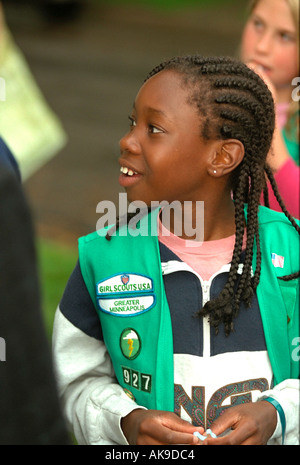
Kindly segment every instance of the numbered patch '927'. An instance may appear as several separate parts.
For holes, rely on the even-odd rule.
[[[133,370],[127,367],[122,367],[123,376],[123,380],[126,385],[136,389],[144,392],[151,393],[152,387],[152,377],[150,374],[142,373],[136,370]],[[132,395],[133,397],[133,394],[129,391]]]

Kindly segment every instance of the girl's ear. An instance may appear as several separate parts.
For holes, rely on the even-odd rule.
[[[242,162],[245,153],[244,146],[239,140],[234,139],[225,140],[219,141],[218,148],[215,152],[208,167],[208,171],[211,176],[216,177],[220,177],[230,173]]]

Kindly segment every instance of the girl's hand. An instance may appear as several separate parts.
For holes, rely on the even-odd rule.
[[[194,445],[199,444],[199,439],[192,434],[196,431],[199,431],[203,435],[204,429],[200,427],[196,427],[178,417],[175,413],[155,410],[150,410],[136,409],[122,419],[121,424],[124,433],[130,445],[154,445],[185,444]]]
[[[273,405],[266,401],[260,401],[253,403],[248,403],[229,408],[211,425],[210,429],[218,436],[229,429],[233,430],[229,434],[215,439],[210,437],[203,441],[203,445],[265,445],[272,435],[277,425],[277,411]]]

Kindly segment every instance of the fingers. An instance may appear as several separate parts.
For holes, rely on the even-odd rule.
[[[186,433],[193,434],[195,431],[204,432],[204,429],[201,427],[196,427],[190,423],[173,414],[173,413],[168,414],[170,415],[165,415],[162,422],[165,426],[169,428],[173,431],[177,431],[182,433]]]
[[[202,427],[196,427],[184,420],[172,414],[171,413],[170,417],[166,416],[162,423],[166,431],[165,430],[166,438],[166,444],[187,444],[194,445],[198,444],[198,437],[194,436],[194,432],[197,431],[201,434],[205,431]]]
[[[235,410],[231,408],[229,409],[228,409],[213,422],[210,427],[210,430],[218,437],[225,434],[228,430],[234,429],[236,424],[239,420],[239,416],[238,411]]]
[[[257,444],[253,437],[246,428],[244,430],[242,429],[233,430],[223,436],[216,438],[216,439],[208,437],[204,442],[203,440],[203,445],[253,445]]]
[[[183,444],[194,445],[198,444],[198,440],[193,433],[197,430],[202,433],[204,432],[203,428],[194,426],[170,412],[152,411],[142,412],[143,419],[139,424],[139,430],[136,444],[140,445],[144,444],[149,445],[154,445]]]
[[[142,445],[140,444],[149,445],[197,445],[199,441],[197,437],[192,433],[185,433],[177,431],[173,431],[169,429],[164,427],[160,427],[155,431],[144,431],[140,433],[137,443],[137,445]]]
[[[203,445],[259,445],[266,444],[276,428],[277,420],[277,416],[276,409],[271,405],[262,401],[262,402],[242,404],[234,407],[228,408],[211,426],[212,431],[218,436],[216,439],[209,437],[203,441]]]

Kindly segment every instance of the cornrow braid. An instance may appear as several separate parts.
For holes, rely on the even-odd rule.
[[[292,216],[288,211],[279,193],[278,189],[272,170],[269,166],[265,166],[265,171],[269,180],[276,199],[280,206],[282,210],[294,227],[298,232],[300,235],[300,228]]]
[[[105,236],[106,240],[110,241],[115,232],[125,225],[128,225],[132,219],[136,217],[137,213],[138,213],[142,212],[141,211],[142,210],[136,209],[140,211],[137,212],[129,212],[125,215],[119,216],[117,217],[116,224],[110,227],[109,228]],[[145,215],[151,212],[151,207],[146,208],[148,209],[144,208],[143,215]],[[133,228],[137,225],[134,223]]]
[[[187,91],[187,103],[196,107],[199,114],[199,135],[205,139],[223,140],[234,139],[241,141],[245,152],[243,160],[232,174],[230,179],[235,211],[235,223],[236,227],[235,242],[228,279],[223,289],[217,297],[207,302],[199,311],[199,317],[208,316],[210,323],[217,333],[222,322],[227,336],[234,330],[234,319],[238,315],[241,301],[249,306],[260,279],[261,265],[261,255],[258,218],[258,210],[262,192],[267,203],[266,182],[266,175],[269,180],[275,195],[284,213],[299,234],[299,227],[287,210],[280,196],[271,170],[266,163],[266,158],[271,146],[275,123],[274,104],[271,93],[261,78],[244,64],[230,57],[204,57],[197,55],[180,57],[175,57],[158,65],[149,73],[144,82],[161,71],[171,70],[179,74],[182,79],[182,85]],[[256,268],[252,277],[252,265],[254,252],[256,244]],[[286,280],[295,279],[297,272],[282,278]],[[245,251],[243,251],[243,244],[245,229],[247,234]],[[242,271],[239,271],[242,253],[244,257]],[[247,204],[247,219],[245,215],[245,204]]]

